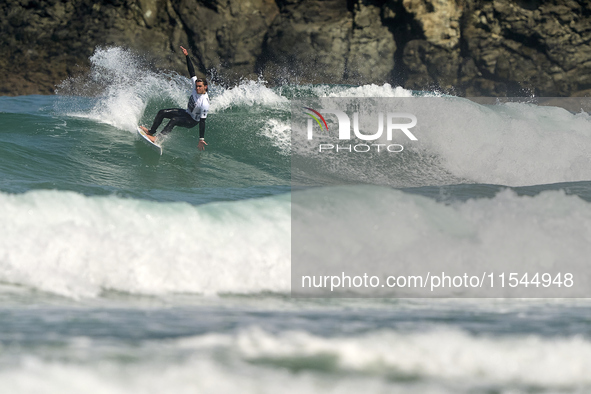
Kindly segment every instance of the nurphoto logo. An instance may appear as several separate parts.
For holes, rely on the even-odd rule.
[[[398,112],[388,113],[384,116],[383,112],[377,113],[377,131],[372,134],[365,134],[360,131],[359,122],[359,112],[353,112],[353,132],[356,139],[367,141],[383,140],[384,128],[384,117],[386,120],[386,141],[392,141],[393,137],[396,132],[401,132],[412,141],[417,141],[417,137],[409,130],[417,125],[417,117],[410,113],[400,113]],[[329,133],[329,128],[323,114],[330,114],[335,115],[338,122],[338,139],[341,141],[352,139],[351,130],[351,122],[349,116],[343,111],[335,109],[325,109],[318,111],[309,107],[303,107],[310,118],[307,123],[307,140],[313,140],[315,128],[321,132],[325,133]],[[404,148],[401,144],[397,144],[375,143],[371,144],[364,143],[352,145],[328,143],[321,143],[319,146],[319,152],[325,152],[329,151],[338,152],[352,152],[363,153],[373,151],[386,151],[396,153],[402,152]]]

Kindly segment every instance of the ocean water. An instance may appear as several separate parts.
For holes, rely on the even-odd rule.
[[[591,393],[591,302],[587,299],[533,299],[291,298],[292,196],[298,193],[309,203],[296,207],[321,220],[335,216],[329,200],[379,221],[395,205],[402,213],[388,227],[384,242],[394,243],[409,265],[430,261],[445,267],[453,261],[482,261],[496,267],[542,260],[554,265],[566,260],[585,271],[591,251],[591,163],[588,146],[591,141],[591,119],[587,113],[517,103],[489,106],[432,92],[413,92],[389,85],[343,86],[330,85],[269,87],[262,81],[246,81],[232,88],[210,84],[212,106],[207,125],[207,150],[198,153],[196,131],[177,128],[163,141],[164,155],[158,156],[134,135],[135,124],[149,124],[160,107],[185,107],[190,84],[184,76],[152,70],[142,59],[120,48],[99,49],[91,59],[93,68],[86,78],[64,81],[54,96],[0,97],[0,392],[12,393],[399,393]],[[298,185],[329,183],[321,188],[292,187],[291,157],[301,154],[291,143],[291,100],[312,97],[413,97],[419,95],[438,97],[450,114],[449,122],[457,122],[456,133],[431,133],[414,149],[370,167],[363,159],[344,159],[337,171],[324,162],[311,161],[309,169],[294,175]],[[332,231],[346,233],[359,224],[359,217],[343,217]],[[430,247],[412,249],[412,240],[421,237]],[[378,184],[363,185],[368,169]],[[321,247],[322,239],[311,238],[309,250]],[[453,113],[467,114],[469,124]]]

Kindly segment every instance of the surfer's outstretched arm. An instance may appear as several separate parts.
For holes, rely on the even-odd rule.
[[[192,62],[188,54],[188,52],[185,48],[181,46],[183,53],[186,57],[186,59],[188,70],[191,78],[196,76]]]

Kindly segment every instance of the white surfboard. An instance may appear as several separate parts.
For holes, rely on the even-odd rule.
[[[137,129],[138,134],[155,150],[161,155],[162,155],[162,148],[160,145],[153,142],[149,139],[144,131],[138,126]]]

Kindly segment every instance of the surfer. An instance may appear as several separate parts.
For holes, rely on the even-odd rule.
[[[208,87],[207,79],[196,77],[193,65],[187,50],[181,46],[183,53],[186,57],[187,66],[192,81],[194,85],[186,110],[181,108],[165,109],[159,111],[154,120],[151,129],[148,129],[144,126],[139,126],[153,143],[156,139],[154,135],[164,118],[171,119],[161,132],[162,135],[166,135],[176,126],[187,128],[192,128],[199,123],[199,138],[198,149],[203,150],[207,144],[204,139],[205,131],[205,122],[209,108],[209,98],[207,93]]]

